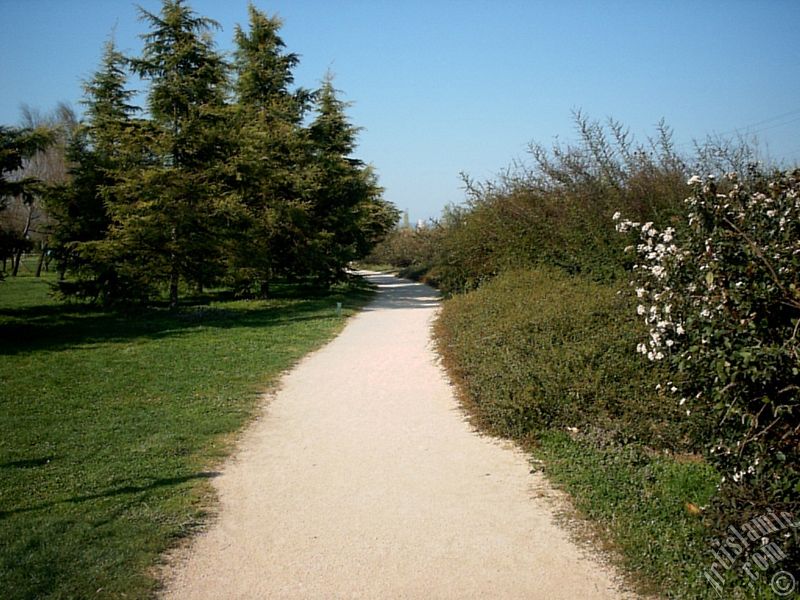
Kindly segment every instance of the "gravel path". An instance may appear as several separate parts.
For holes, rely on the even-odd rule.
[[[307,357],[284,378],[280,390],[266,405],[262,415],[243,436],[239,450],[215,481],[221,503],[217,520],[177,558],[167,579],[166,598],[288,598],[532,599],[621,598],[609,570],[577,548],[554,522],[548,486],[540,475],[531,475],[526,457],[506,444],[475,434],[464,419],[432,349],[428,331],[437,306],[436,293],[429,287],[374,273],[368,277],[381,288],[377,300],[350,321],[341,335],[321,350]]]

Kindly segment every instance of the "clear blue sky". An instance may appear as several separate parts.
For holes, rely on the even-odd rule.
[[[458,173],[464,171],[479,179],[488,178],[525,153],[528,142],[568,141],[575,136],[570,111],[580,109],[593,118],[613,117],[628,125],[638,138],[651,134],[662,116],[675,131],[676,141],[688,150],[692,140],[730,132],[756,133],[772,159],[795,163],[800,157],[800,0],[663,0],[598,1],[424,0],[256,0],[256,7],[284,18],[283,36],[289,50],[302,56],[295,76],[299,84],[314,88],[330,67],[346,100],[354,102],[348,114],[362,128],[358,156],[375,166],[388,199],[410,212],[412,221],[438,216],[443,205],[463,200]],[[113,29],[120,49],[137,54],[144,25],[138,21],[135,5],[127,0],[0,0],[0,124],[18,124],[21,103],[46,111],[62,100],[79,109],[80,83],[96,69],[103,44]],[[246,24],[246,0],[196,0],[189,2],[198,13],[218,20],[224,28],[215,37],[221,50],[230,50],[234,23]],[[159,0],[140,0],[144,8],[158,12]]]

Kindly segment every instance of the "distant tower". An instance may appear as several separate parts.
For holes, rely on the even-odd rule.
[[[402,229],[410,229],[409,211],[405,210],[403,214]]]

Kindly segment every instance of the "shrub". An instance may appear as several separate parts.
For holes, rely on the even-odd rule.
[[[483,183],[475,182],[464,176],[467,199],[465,207],[449,207],[440,222],[439,243],[428,267],[445,292],[450,293],[474,289],[504,271],[541,265],[556,267],[569,273],[585,275],[597,281],[614,281],[627,265],[623,243],[615,233],[609,217],[621,206],[637,217],[650,220],[663,220],[675,213],[686,194],[685,167],[672,148],[669,129],[661,125],[657,140],[646,146],[634,144],[627,132],[614,120],[605,125],[590,121],[579,113],[574,116],[580,141],[575,145],[555,146],[549,150],[539,144],[530,146],[530,164],[517,164],[495,180]]]
[[[646,341],[639,344],[640,352],[671,367],[675,402],[697,421],[709,458],[723,474],[715,514],[720,530],[773,510],[800,516],[800,262],[800,170],[762,175],[753,169],[744,179],[732,173],[718,184],[715,178],[691,177],[692,194],[686,201],[685,217],[661,231],[649,223],[619,221],[618,230],[637,232],[639,263],[633,272],[639,304],[637,311],[650,329]],[[795,567],[800,559],[796,530],[783,545]]]
[[[389,263],[407,270],[407,274],[435,284],[447,295],[474,289],[505,271],[546,265],[603,282],[616,281],[633,263],[624,252],[625,242],[616,233],[610,218],[616,210],[641,222],[666,223],[680,213],[689,188],[686,183],[688,163],[674,151],[670,130],[661,122],[654,139],[638,144],[618,121],[610,120],[603,125],[578,113],[574,114],[578,143],[548,147],[532,143],[527,162],[517,163],[493,180],[479,183],[463,175],[466,198],[464,205],[447,207],[439,221],[422,230],[399,229],[368,258],[369,263]],[[738,143],[709,139],[699,147],[693,163],[709,169],[738,164],[756,157],[755,150],[740,139]]]
[[[401,268],[423,265],[429,265],[432,261],[433,251],[438,231],[435,223],[430,226],[413,229],[406,227],[396,229],[388,234],[380,243],[376,245],[368,256],[362,261],[368,264],[387,264]]]
[[[678,406],[667,401],[664,388],[655,389],[666,373],[657,369],[642,369],[642,361],[630,357],[643,328],[633,315],[629,299],[616,293],[612,287],[562,273],[555,269],[509,271],[472,293],[453,297],[445,304],[437,325],[439,347],[450,371],[459,382],[478,416],[498,434],[520,438],[547,428],[591,430],[614,442],[638,441],[660,448],[679,448],[685,446]]]

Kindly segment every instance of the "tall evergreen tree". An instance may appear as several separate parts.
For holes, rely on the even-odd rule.
[[[313,246],[313,268],[319,280],[328,283],[341,278],[348,263],[367,255],[371,249],[397,222],[399,213],[394,206],[382,198],[382,191],[371,168],[352,156],[356,148],[356,139],[359,129],[350,123],[345,112],[348,104],[338,99],[331,75],[327,75],[317,96],[317,116],[310,127],[309,134],[313,146],[316,181],[313,209],[313,223],[316,234]]]
[[[119,173],[137,164],[141,158],[131,154],[131,148],[123,142],[138,124],[132,117],[139,109],[130,103],[135,92],[127,88],[126,59],[116,48],[112,39],[105,46],[99,69],[84,85],[85,120],[74,132],[67,149],[67,157],[70,163],[69,182],[50,191],[47,206],[55,221],[53,228],[53,249],[62,274],[69,270],[74,277],[73,281],[60,283],[64,294],[95,298],[110,303],[130,287],[119,278],[114,262],[102,251],[111,222],[107,205],[114,204],[113,187],[119,180]]]
[[[252,3],[248,5],[249,30],[245,31],[238,25],[235,31],[235,43],[234,64],[236,71],[235,89],[240,106],[252,109],[263,114],[272,121],[284,122],[299,125],[307,109],[311,94],[303,88],[290,90],[294,83],[293,69],[299,64],[299,57],[294,53],[285,53],[285,44],[279,34],[283,22],[276,16],[271,17],[259,11]]]
[[[141,57],[129,60],[132,69],[150,84],[148,104],[150,116],[149,125],[132,136],[123,136],[122,141],[144,150],[147,161],[123,172],[113,189],[114,201],[109,206],[113,223],[106,244],[125,275],[147,289],[154,290],[162,283],[168,284],[170,306],[177,306],[180,280],[201,286],[214,280],[220,268],[220,228],[224,227],[228,204],[221,185],[221,158],[225,155],[229,137],[225,124],[225,97],[228,85],[226,64],[214,46],[210,32],[219,25],[208,18],[197,16],[183,0],[164,0],[159,16],[140,8],[141,17],[150,27],[150,32],[142,36],[145,42]]]
[[[294,81],[293,70],[299,62],[296,54],[285,52],[285,45],[279,34],[282,23],[277,17],[270,17],[259,11],[251,4],[249,8],[249,30],[237,27],[235,34],[236,49],[234,55],[236,103],[235,114],[239,144],[233,162],[236,175],[236,187],[242,206],[242,235],[237,237],[232,248],[232,271],[235,281],[242,290],[257,286],[262,296],[267,294],[271,277],[282,272],[292,271],[308,237],[308,178],[304,165],[308,152],[308,143],[301,123],[309,105],[310,93],[303,89],[292,90]]]
[[[149,25],[141,56],[127,60],[109,44],[98,72],[86,86],[87,118],[72,143],[72,182],[54,195],[62,264],[78,275],[77,293],[96,295],[107,301],[153,298],[167,289],[171,306],[177,305],[180,282],[201,286],[227,278],[241,291],[267,293],[273,276],[312,276],[328,284],[342,275],[347,262],[364,255],[395,222],[398,214],[382,197],[373,172],[353,157],[357,130],[348,120],[329,79],[317,94],[293,86],[297,55],[287,52],[279,33],[282,22],[249,6],[249,29],[236,28],[233,68],[236,76],[233,86],[228,78],[229,68],[215,48],[211,34],[218,24],[194,13],[184,0],[163,0],[159,15],[141,9],[141,18]],[[135,118],[124,67],[130,68],[148,83],[148,118]],[[304,127],[306,115],[315,102],[318,114],[311,127]],[[227,103],[231,91],[236,102]]]

